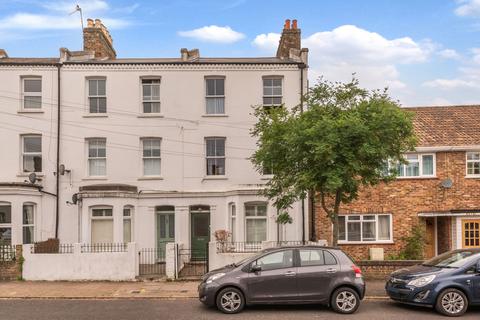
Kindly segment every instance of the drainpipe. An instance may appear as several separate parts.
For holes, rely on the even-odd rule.
[[[300,65],[299,63],[300,75],[300,111],[303,112],[304,96],[304,71],[307,67],[305,63],[301,63]],[[302,243],[305,244],[305,199],[302,199],[301,203],[302,221]]]
[[[59,206],[60,198],[59,200],[60,178],[60,146],[61,114],[61,100],[60,102],[61,96],[61,71],[62,63],[58,63],[57,66],[57,134],[56,157],[56,199],[56,206],[55,229],[55,238],[58,239],[59,219]]]

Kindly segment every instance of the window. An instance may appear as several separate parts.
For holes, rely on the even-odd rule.
[[[88,176],[106,176],[106,139],[98,138],[100,139],[88,139]]]
[[[26,135],[22,137],[22,167],[23,165],[22,172],[42,172],[42,137],[39,135]]]
[[[216,137],[214,138],[206,138],[206,155],[207,175],[225,175],[225,138],[221,137]]]
[[[206,114],[225,114],[225,85],[224,87],[225,79],[223,78],[206,78]]]
[[[263,106],[280,106],[282,103],[282,78],[278,78],[272,77],[274,78],[263,78]]]
[[[435,154],[405,154],[405,159],[409,162],[406,164],[399,164],[397,167],[398,173],[398,177],[420,177],[424,176],[426,177],[431,176],[435,176]]]
[[[265,241],[267,237],[267,204],[264,203],[260,204],[245,204],[246,236],[246,243],[252,243]]]
[[[329,252],[324,250],[316,249],[299,249],[300,259],[300,266],[307,266],[330,265],[336,265],[336,260],[333,255]]]
[[[293,250],[284,250],[286,251],[281,251],[269,254],[260,258],[253,262],[253,265],[261,266],[261,271],[265,271],[278,269],[289,268],[293,267]]]
[[[470,176],[475,176],[479,175],[480,177],[480,152],[468,152],[466,153],[467,161],[466,159],[467,167],[467,175]]]
[[[161,172],[161,164],[160,149],[161,139],[157,138],[146,138],[142,139],[143,149],[143,153],[142,157],[143,163],[143,176],[160,176]]]
[[[30,77],[26,78],[23,78],[23,93],[22,91],[23,99],[23,109],[30,110],[41,109],[42,105],[42,82],[41,78],[37,77]]]
[[[339,240],[346,242],[364,242],[387,241],[392,241],[391,232],[391,215],[387,214],[382,214],[380,215],[355,215],[339,216]]]
[[[234,242],[236,241],[236,234],[235,236],[236,230],[236,206],[233,202],[231,205],[230,203],[230,221],[229,226],[231,234],[231,241]]]
[[[33,204],[24,204],[23,207],[23,244],[30,244],[34,242],[34,210],[35,208]]]
[[[132,242],[132,214],[133,208],[129,206],[126,206],[123,210],[123,242],[126,243]]]
[[[9,203],[0,203],[0,245],[11,245],[12,235],[12,229],[11,222],[12,224],[11,208],[11,204]]]
[[[88,79],[88,85],[89,113],[106,113],[106,79]]]
[[[113,213],[112,208],[95,208],[91,210],[91,241],[93,244],[98,243],[113,243]]]
[[[143,113],[160,113],[160,79],[159,78],[155,79],[142,79],[142,93]]]

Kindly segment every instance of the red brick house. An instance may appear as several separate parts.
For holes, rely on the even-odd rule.
[[[480,106],[449,106],[447,107],[427,107],[409,108],[405,111],[414,113],[414,126],[418,141],[416,151],[405,155],[409,163],[398,168],[400,173],[395,181],[362,190],[355,202],[341,207],[340,228],[340,247],[357,259],[369,259],[369,248],[383,248],[385,256],[399,252],[404,244],[403,237],[409,235],[414,225],[420,224],[425,227],[425,243],[424,256],[428,258],[440,253],[457,248],[480,247]],[[331,224],[318,202],[315,208],[315,226],[317,239],[327,239],[330,243],[332,234]]]

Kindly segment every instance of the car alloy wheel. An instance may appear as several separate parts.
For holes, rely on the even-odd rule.
[[[332,307],[336,312],[345,314],[349,314],[353,313],[358,309],[359,303],[359,298],[357,293],[353,289],[347,288],[341,288],[336,290],[332,296],[331,303]]]
[[[468,306],[468,302],[466,297],[461,291],[454,289],[448,289],[441,293],[437,301],[436,308],[439,312],[445,315],[450,316],[459,316],[463,314],[466,310]]]
[[[217,297],[217,306],[219,310],[225,313],[238,313],[243,309],[244,305],[244,299],[242,293],[238,289],[234,288],[226,288],[219,293]]]

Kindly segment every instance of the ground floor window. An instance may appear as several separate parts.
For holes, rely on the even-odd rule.
[[[113,208],[93,208],[91,211],[91,241],[93,244],[98,243],[113,243]]]
[[[0,245],[11,245],[12,237],[12,231],[11,222],[12,224],[11,215],[11,204],[9,203],[0,203]]]
[[[24,204],[23,207],[23,244],[30,244],[34,242],[34,222],[35,208],[34,204]]]
[[[339,216],[339,240],[346,242],[364,242],[387,241],[392,241],[391,222],[391,215],[387,214],[380,214],[370,215],[355,215]]]
[[[229,211],[230,209],[230,219],[229,226],[231,235],[231,239],[229,239],[233,242],[235,242],[236,236],[236,206],[233,202],[230,206]]]
[[[463,248],[476,248],[480,247],[480,220],[476,220],[464,219],[466,220],[462,220],[462,236]]]
[[[123,241],[124,243],[128,243],[132,242],[132,225],[133,227],[132,220],[132,214],[133,208],[129,206],[125,206],[123,210]]]
[[[245,216],[246,238],[247,243],[261,242],[267,239],[267,203],[246,203],[245,206]]]

